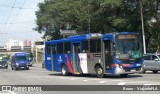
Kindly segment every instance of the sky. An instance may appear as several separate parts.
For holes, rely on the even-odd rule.
[[[37,40],[41,37],[44,36],[42,35],[32,29],[36,27],[35,19],[36,21],[35,11],[39,10],[38,9],[38,3],[43,2],[45,1],[43,0],[0,0],[0,46],[4,46],[7,41],[8,43],[9,39],[20,40],[18,41],[30,40],[32,41]]]

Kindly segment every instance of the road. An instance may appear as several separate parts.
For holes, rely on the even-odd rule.
[[[41,64],[34,64],[33,67],[30,67],[30,70],[19,70],[17,71],[11,70],[10,65],[8,69],[0,69],[0,85],[160,85],[160,72],[156,74],[152,74],[154,73],[148,71],[146,74],[132,74],[130,75],[126,78],[122,78],[119,76],[114,76],[108,75],[103,78],[98,78],[94,75],[79,75],[65,76],[61,76],[60,73],[51,72],[41,68]],[[3,94],[34,94],[32,93],[39,94],[47,94],[51,93],[51,94],[55,93],[57,94],[57,92],[63,94],[68,94],[72,93],[75,94],[75,92],[78,94],[82,94],[83,93],[79,91],[79,93],[76,92],[76,91],[67,92],[65,91],[44,92],[9,92],[5,91],[7,92],[3,92]],[[106,91],[93,91],[84,91],[88,93],[97,94],[96,92],[103,94],[103,93],[105,94]],[[129,92],[129,94],[133,94],[133,92],[128,91],[124,91],[120,91],[121,92],[128,94],[128,93]],[[158,92],[148,91],[146,93],[150,94],[154,94],[156,93],[158,94]],[[115,94],[118,92],[118,91],[113,92],[111,91],[107,91]],[[141,92],[139,91],[138,91],[139,93]],[[85,94],[87,93],[85,93],[83,92]],[[88,88],[89,90],[89,87]],[[0,93],[1,94],[2,92]]]

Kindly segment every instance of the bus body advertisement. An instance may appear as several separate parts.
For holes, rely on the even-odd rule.
[[[45,66],[47,70],[61,72],[63,76],[64,75],[71,74],[96,74],[98,78],[99,77],[103,77],[105,73],[106,74],[120,75],[125,77],[129,74],[134,73],[140,71],[142,63],[143,63],[143,50],[141,38],[139,34],[138,33],[130,32],[120,32],[122,33],[118,33],[100,34],[99,33],[91,34],[79,35],[71,36],[67,38],[58,40],[53,40],[45,42]]]

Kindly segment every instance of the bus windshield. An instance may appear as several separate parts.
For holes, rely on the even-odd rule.
[[[142,47],[142,43],[139,36],[137,35],[120,35],[122,36],[118,35],[120,36],[116,37],[116,49],[115,58],[120,59],[133,59],[142,58],[143,54]]]
[[[23,61],[27,60],[26,56],[17,56],[16,59],[18,61]]]

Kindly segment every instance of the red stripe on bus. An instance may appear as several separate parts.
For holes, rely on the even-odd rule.
[[[93,54],[90,54],[90,59],[93,59]]]
[[[131,67],[131,64],[121,64],[121,66],[126,67]]]
[[[116,67],[118,65],[116,64],[111,64],[112,67]]]
[[[70,73],[73,73],[73,70],[72,69],[71,64],[67,55],[66,56],[66,62]]]

